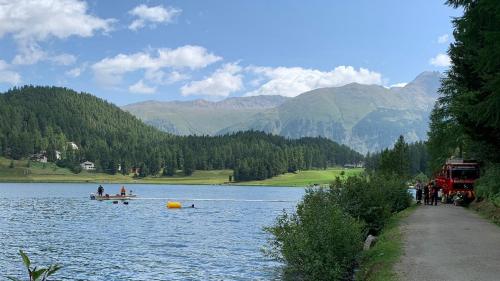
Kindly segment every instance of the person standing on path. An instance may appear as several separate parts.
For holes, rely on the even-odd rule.
[[[435,183],[434,181],[432,184],[431,201],[431,205],[437,205],[438,197],[438,192],[439,188],[438,187]]]
[[[417,180],[417,182],[415,186],[416,190],[416,200],[418,205],[422,204],[421,203],[422,197],[422,185],[420,181],[421,180]]]
[[[430,188],[431,184],[430,183],[425,185],[423,190],[424,196],[424,205],[429,205],[429,201],[430,195],[429,196]]]

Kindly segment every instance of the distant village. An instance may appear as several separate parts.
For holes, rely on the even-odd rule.
[[[43,150],[38,153],[32,154],[30,158],[30,160],[43,163],[48,163],[48,155],[47,151]],[[79,164],[83,170],[91,171],[94,171],[96,168],[95,163],[94,163],[90,161],[85,161]],[[79,149],[78,145],[73,142],[67,142],[68,148],[73,150],[77,150]],[[62,152],[57,150],[55,152],[55,156],[56,160],[62,160]],[[118,170],[121,170],[121,167],[118,167]]]

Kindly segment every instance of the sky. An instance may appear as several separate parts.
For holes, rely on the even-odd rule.
[[[444,1],[429,0],[409,1],[394,0],[310,1],[280,0],[152,1],[34,0],[0,0],[0,91],[27,84],[61,86],[93,94],[118,105],[123,105],[146,100],[188,100],[195,99],[220,100],[228,97],[260,95],[282,95],[291,97],[316,88],[341,86],[349,83],[376,84],[388,87],[405,85],[423,71],[445,71],[450,63],[446,52],[453,39],[451,19],[461,15],[460,11],[444,5]]]

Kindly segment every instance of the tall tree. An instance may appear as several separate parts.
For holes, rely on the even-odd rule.
[[[500,162],[500,97],[500,35],[500,0],[448,0],[447,4],[456,8],[462,8],[464,12],[463,16],[453,19],[455,41],[451,44],[448,52],[452,63],[440,90],[441,96],[434,111],[429,135],[430,141],[430,150],[433,158],[440,161],[445,157],[445,153],[453,153],[458,149],[459,154],[467,153],[495,162]]]

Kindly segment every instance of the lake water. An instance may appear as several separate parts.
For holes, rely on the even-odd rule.
[[[55,276],[57,280],[275,280],[278,264],[263,255],[262,250],[269,236],[261,229],[271,224],[283,209],[292,210],[305,191],[300,188],[267,187],[211,186],[137,185],[126,185],[143,199],[130,201],[129,205],[89,200],[89,193],[95,191],[96,184],[0,184],[0,264],[2,281],[7,276],[26,277],[18,252],[21,248],[27,252],[35,264],[44,266],[54,262],[65,266]],[[167,198],[187,199],[180,202],[187,206],[195,203],[195,209],[187,208],[172,210],[166,209]],[[115,194],[119,189],[119,185],[104,185],[106,193]]]

